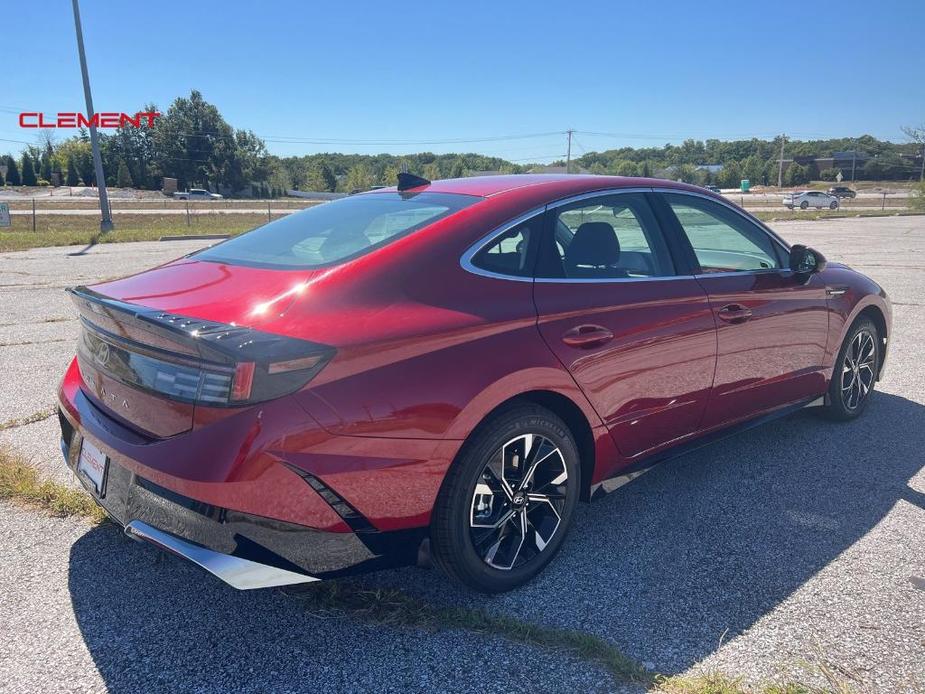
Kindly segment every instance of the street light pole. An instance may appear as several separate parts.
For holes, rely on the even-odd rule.
[[[778,183],[779,190],[782,186],[783,164],[784,152],[784,148],[786,137],[784,134],[781,134],[781,145],[779,162]]]
[[[87,117],[91,122],[89,127],[93,160],[98,191],[101,215],[100,231],[105,233],[114,229],[109,204],[96,127],[92,122],[94,113],[83,40],[78,0],[72,0],[74,19],[87,113]]]
[[[567,150],[567,156],[566,173],[570,173],[571,151],[572,135],[574,131],[570,128],[567,132],[568,139]]]

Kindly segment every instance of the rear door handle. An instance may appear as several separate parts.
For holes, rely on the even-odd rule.
[[[614,335],[610,330],[602,326],[590,324],[578,326],[567,331],[562,337],[562,341],[566,344],[574,347],[583,348],[589,348],[599,346],[613,339]]]
[[[752,310],[740,304],[730,304],[721,308],[718,312],[718,317],[723,321],[734,324],[743,323],[750,319],[752,315]]]

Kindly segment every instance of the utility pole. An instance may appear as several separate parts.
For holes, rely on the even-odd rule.
[[[570,173],[571,147],[572,137],[574,130],[570,129],[567,132],[568,139],[567,150],[567,161],[566,172]]]
[[[91,122],[89,127],[93,159],[101,214],[100,231],[105,233],[114,229],[109,204],[96,127],[92,122],[94,113],[83,40],[78,0],[72,0],[74,19],[87,113],[87,117]]]
[[[853,183],[855,181],[856,165],[857,145],[855,141],[852,153],[852,170],[851,179]]]
[[[783,161],[784,157],[784,149],[786,136],[783,134],[781,134],[781,145],[779,163],[778,188],[782,188]]]
[[[920,181],[925,181],[925,141],[923,141],[922,150],[922,161],[920,173]]]

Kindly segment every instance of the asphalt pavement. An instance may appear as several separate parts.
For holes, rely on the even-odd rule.
[[[805,663],[819,659],[852,681],[859,692],[925,692],[925,384],[925,216],[781,223],[774,226],[790,242],[806,243],[871,275],[887,289],[894,303],[894,331],[886,377],[862,419],[843,425],[822,421],[807,411],[721,442],[661,466],[599,502],[582,507],[560,557],[535,582],[495,598],[463,592],[434,571],[412,568],[369,575],[365,584],[400,588],[435,605],[474,607],[526,621],[581,630],[603,638],[654,669],[671,674],[717,669],[754,680],[771,677],[819,678]],[[92,528],[79,519],[57,519],[0,502],[0,691],[174,691],[627,691],[601,669],[562,654],[465,631],[375,627],[343,616],[310,614],[298,600],[277,591],[238,593],[181,561],[125,539],[111,524]],[[79,256],[76,248],[48,248],[0,255],[0,370],[4,375],[0,423],[49,411],[57,382],[73,351],[77,325],[63,287],[131,273],[188,252],[204,242],[102,244]],[[0,431],[0,439],[28,457],[47,474],[67,480],[57,449],[57,422],[50,418]]]

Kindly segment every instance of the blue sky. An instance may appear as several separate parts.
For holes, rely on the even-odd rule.
[[[548,161],[565,154],[564,134],[470,143],[415,144],[427,140],[472,140],[578,129],[612,135],[576,134],[574,153],[624,146],[656,146],[685,139],[769,137],[782,131],[801,139],[865,134],[904,142],[900,126],[925,123],[925,2],[756,3],[662,2],[351,2],[167,2],[154,5],[96,0],[83,0],[81,8],[96,110],[133,112],[152,100],[164,111],[175,97],[198,88],[235,127],[247,128],[266,138],[269,151],[283,155],[328,151],[356,152],[475,151],[515,160]],[[4,69],[0,72],[0,138],[33,141],[35,132],[19,129],[16,114],[23,110],[48,112],[84,110],[70,1],[54,0],[43,3],[7,3],[2,13]],[[0,141],[0,151],[21,149],[21,144]]]

